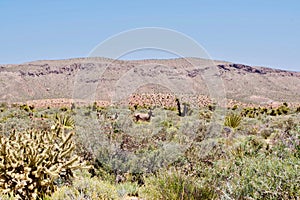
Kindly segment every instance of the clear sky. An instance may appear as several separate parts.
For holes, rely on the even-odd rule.
[[[161,27],[175,30],[183,33],[191,37],[204,47],[213,59],[263,66],[300,71],[300,0],[193,0],[185,1],[153,0],[149,1],[133,0],[121,1],[79,0],[53,0],[49,1],[35,0],[0,0],[0,63],[20,63],[33,60],[54,59],[61,59],[77,57],[85,57],[95,46],[109,37],[129,29],[145,27]]]

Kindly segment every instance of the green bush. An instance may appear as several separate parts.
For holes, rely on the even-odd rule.
[[[238,105],[234,105],[232,108],[232,110],[237,110],[238,109]]]
[[[261,154],[256,156],[247,156],[230,160],[220,160],[214,167],[210,168],[207,174],[212,174],[210,182],[216,188],[218,188],[219,194],[219,198],[238,199],[297,199],[300,195],[300,176],[299,178],[300,170],[299,168],[300,160],[292,156],[288,156],[287,158],[283,159],[273,155],[263,155]]]
[[[277,111],[273,109],[272,109],[267,113],[271,116],[276,116],[277,115]]]
[[[123,182],[125,183],[118,184],[116,187],[117,192],[119,197],[124,198],[126,198],[128,196],[137,196],[138,194],[139,188],[137,183],[135,182],[131,183],[133,182]]]
[[[119,199],[117,191],[114,185],[107,181],[100,180],[99,178],[95,177],[91,178],[90,176],[82,176],[75,180],[74,181],[72,186],[65,186],[60,188],[49,197],[47,198],[54,200],[66,200],[81,199],[85,199],[110,200]]]
[[[163,171],[159,172],[156,176],[150,176],[145,179],[145,184],[140,190],[139,196],[146,199],[155,199],[153,200],[162,199],[170,200],[177,199],[185,200],[212,199],[216,197],[216,195],[211,187],[207,185],[202,185],[194,178],[184,174],[178,171],[171,170],[169,171]]]
[[[22,104],[24,105],[20,105],[20,109],[23,110],[27,111],[25,112],[30,112],[31,111],[30,107],[26,104]]]
[[[49,200],[72,200],[76,199],[87,200],[93,199],[98,200],[110,200],[119,199],[116,190],[113,185],[107,182],[98,180],[96,178],[92,178],[91,180],[85,181],[81,183],[81,186],[76,186],[76,188],[72,187],[63,186],[63,187],[58,189],[51,197],[48,197]]]
[[[0,104],[0,112],[4,112],[8,107],[7,103],[3,102],[1,103]]]
[[[287,104],[283,104],[283,105],[277,108],[277,111],[278,115],[285,114],[285,115],[288,114],[289,110],[290,110],[287,106]]]

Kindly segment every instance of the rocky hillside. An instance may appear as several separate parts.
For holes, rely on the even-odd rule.
[[[103,58],[77,58],[79,59],[59,60],[52,60],[38,61],[16,65],[0,65],[0,101],[9,102],[20,102],[32,100],[49,99],[78,99],[92,101],[121,101],[125,102],[130,100],[134,94],[145,93],[149,93],[153,94],[158,93],[187,96],[225,96],[228,98],[244,102],[250,102],[262,104],[269,104],[273,102],[300,102],[300,72],[293,72],[268,68],[250,66],[221,61],[214,61],[202,59],[191,58],[187,58],[159,60],[144,60],[132,61],[114,60]]]

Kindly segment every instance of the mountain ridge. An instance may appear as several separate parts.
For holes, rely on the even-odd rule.
[[[128,77],[137,76],[141,79],[154,80],[163,76],[180,88],[177,92],[183,93],[189,90],[193,86],[198,94],[210,96],[207,82],[210,78],[206,79],[202,77],[207,71],[211,69],[215,70],[213,75],[216,80],[221,79],[223,84],[227,98],[242,102],[264,104],[275,102],[294,102],[298,103],[300,100],[300,72],[296,72],[271,68],[246,65],[224,61],[213,61],[208,59],[192,58],[156,59],[132,60],[115,60],[108,58],[76,58],[60,60],[44,60],[28,62],[21,64],[10,64],[0,65],[0,101],[13,102],[17,102],[41,99],[73,99],[83,91],[82,97],[90,95],[94,95],[94,100],[112,101],[112,92],[117,90],[118,84],[125,76],[129,80],[128,85],[135,85],[135,80]],[[163,89],[164,86],[170,86],[167,80],[158,86],[146,84],[137,86],[136,90],[145,93],[149,92],[160,92],[160,90],[167,92],[168,88]],[[95,90],[90,93],[87,91],[92,88]]]

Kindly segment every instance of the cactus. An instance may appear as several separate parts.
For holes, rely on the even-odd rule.
[[[72,153],[75,148],[75,145],[71,138],[75,133],[71,130],[66,129],[65,123],[67,119],[60,120],[67,117],[58,117],[55,126],[52,126],[51,130],[43,131],[34,129],[23,132],[18,132],[14,131],[8,138],[0,134],[0,195],[8,195],[12,194],[18,199],[34,199],[41,198],[55,191],[56,187],[54,182],[60,177],[72,177],[72,170],[80,168],[85,168],[85,163],[80,161],[80,157]]]

